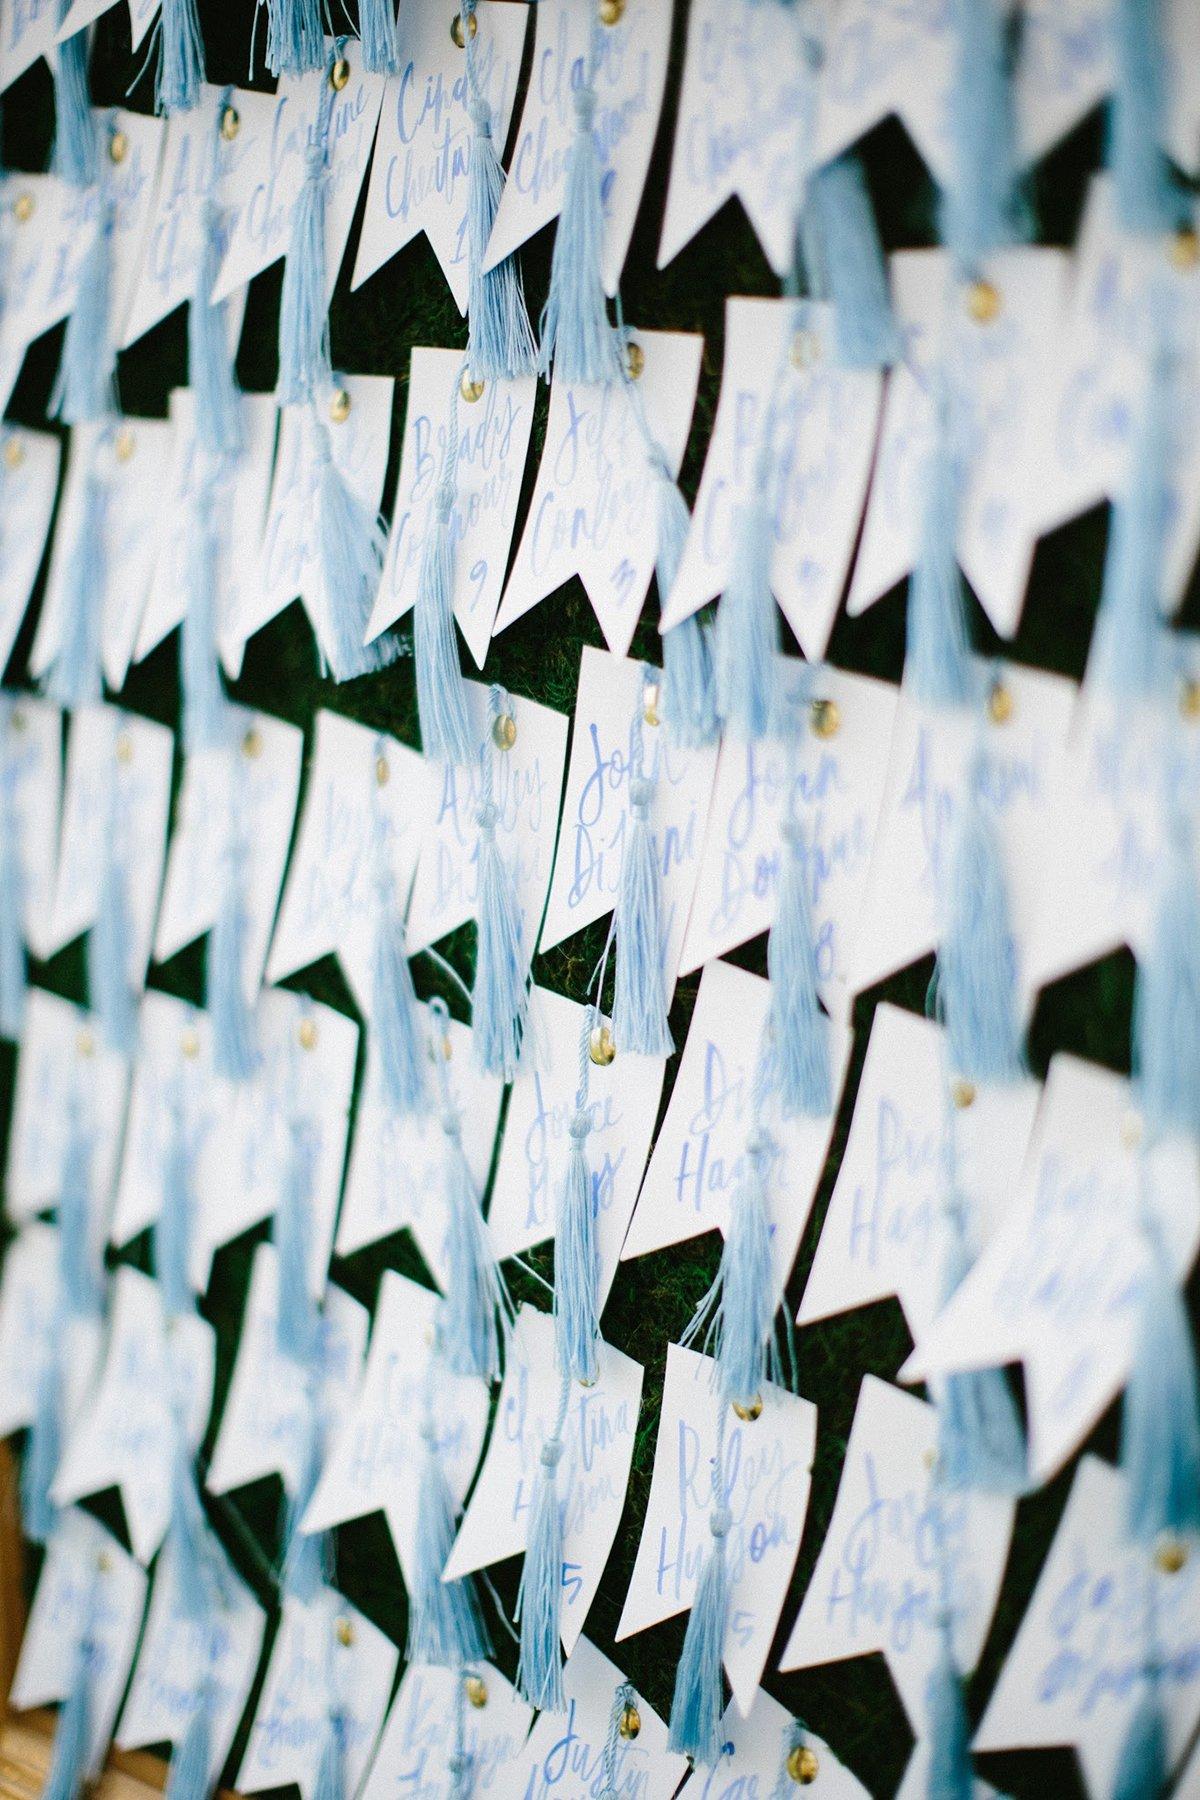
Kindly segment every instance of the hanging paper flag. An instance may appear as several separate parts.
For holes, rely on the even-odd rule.
[[[94,1019],[80,1008],[40,989],[30,988],[17,1067],[6,1176],[7,1212],[19,1224],[57,1206],[70,1161],[80,1147],[67,1128],[73,1114],[87,1125],[88,1186],[95,1210],[91,1228],[99,1230],[106,1220],[120,1153],[130,1084],[130,1067],[125,1058],[105,1044]]]
[[[119,1488],[134,1555],[145,1566],[163,1543],[170,1522],[172,1485],[177,1449],[177,1412],[185,1415],[189,1445],[199,1445],[211,1403],[215,1338],[212,1327],[194,1312],[180,1317],[169,1332],[157,1283],[124,1265],[114,1273],[107,1351],[100,1379],[67,1442],[51,1496],[62,1505],[114,1487]]]
[[[407,1666],[393,1702],[373,1762],[361,1792],[362,1800],[387,1800],[399,1783],[410,1781],[415,1767],[438,1793],[451,1793],[453,1783],[470,1781],[475,1771],[489,1773],[493,1782],[502,1779],[512,1769],[528,1735],[533,1713],[500,1671],[485,1661],[467,1673],[417,1666]]]
[[[62,716],[57,707],[26,695],[0,689],[0,1035],[16,1041],[21,1035],[25,1016],[26,944],[36,953],[53,896],[62,787]]]
[[[61,440],[46,433],[9,425],[0,436],[0,533],[7,547],[0,568],[0,666],[7,666],[46,551],[58,487],[61,458]]]

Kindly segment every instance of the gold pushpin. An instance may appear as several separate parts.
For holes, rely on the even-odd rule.
[[[300,1023],[298,1029],[298,1040],[302,1049],[309,1051],[316,1047],[318,1039],[318,1029],[315,1020],[308,1018],[303,1018]]]
[[[350,414],[352,406],[352,396],[346,388],[338,388],[331,397],[329,408],[329,414],[331,421],[337,424],[344,423]]]
[[[812,700],[810,708],[811,727],[814,733],[819,739],[829,739],[836,735],[840,727],[840,709],[834,700],[827,698]]]
[[[638,380],[644,372],[645,364],[645,353],[641,345],[634,341],[630,341],[626,346],[626,367],[628,376],[632,380]]]
[[[451,32],[452,40],[458,48],[465,49],[467,34],[473,39],[477,31],[477,20],[473,12],[470,16],[465,29],[462,13],[455,13],[451,23]]]
[[[511,750],[517,739],[517,728],[516,721],[512,714],[506,712],[497,714],[492,725],[492,733],[493,741],[497,748],[503,751]]]
[[[463,400],[469,404],[474,404],[482,397],[485,391],[485,382],[481,379],[473,379],[469,369],[464,369],[460,382],[460,393]]]
[[[616,1054],[616,1047],[611,1028],[605,1023],[593,1027],[589,1036],[589,1055],[593,1064],[603,1067],[611,1064]]]
[[[223,110],[220,125],[221,137],[228,142],[232,142],[238,135],[240,128],[240,117],[236,109],[231,105],[227,105]]]
[[[477,1674],[469,1674],[465,1680],[465,1686],[466,1696],[470,1705],[476,1709],[482,1709],[487,1705],[488,1697],[488,1690],[485,1680]]]
[[[976,324],[991,324],[998,316],[1001,309],[1001,297],[998,288],[992,283],[984,279],[972,281],[967,290],[966,303],[968,314]]]
[[[349,81],[351,72],[350,65],[347,59],[340,57],[334,61],[330,74],[330,82],[333,89],[337,92],[344,90]]]
[[[801,1744],[793,1747],[787,1758],[787,1770],[791,1779],[799,1785],[810,1785],[816,1780],[819,1769],[819,1760],[809,1745]]]
[[[744,1405],[736,1401],[732,1403],[736,1416],[744,1422],[753,1422],[759,1418],[763,1410],[763,1401],[761,1393],[757,1393],[750,1402]]]

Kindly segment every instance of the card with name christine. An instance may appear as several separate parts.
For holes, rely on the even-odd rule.
[[[485,1662],[465,1672],[410,1664],[404,1672],[361,1795],[361,1800],[400,1800],[420,1794],[422,1800],[458,1800],[462,1786],[452,1767],[455,1757],[467,1759],[472,1795],[501,1797],[512,1791],[518,1757],[528,1735],[533,1713],[500,1671]]]
[[[943,1494],[933,1477],[937,1429],[935,1408],[869,1375],[862,1382],[833,1513],[821,1551],[779,1666],[787,1671],[875,1653],[883,1654],[918,1741],[926,1736],[926,1694],[930,1674],[941,1652],[941,1595],[950,1595],[956,1667],[969,1674],[978,1660],[998,1594],[1011,1537],[1015,1507],[1012,1499],[991,1494]]]
[[[438,1459],[456,1505],[462,1501],[476,1470],[488,1420],[488,1388],[481,1378],[450,1375],[435,1353],[434,1340],[439,1301],[435,1293],[391,1271],[385,1271],[380,1288],[364,1375],[355,1401],[332,1439],[319,1482],[300,1525],[305,1532],[324,1530],[344,1521],[384,1511],[403,1571],[413,1567],[418,1519],[418,1494],[424,1448],[418,1428],[425,1416],[432,1418]]]
[[[668,1352],[650,1495],[634,1568],[616,1636],[618,1640],[691,1608],[711,1541],[709,1518],[716,1505],[727,1508],[733,1518],[726,1540],[729,1593],[723,1660],[738,1709],[746,1714],[752,1706],[793,1571],[806,1516],[817,1423],[813,1404],[770,1383],[763,1388],[761,1413],[752,1420],[740,1420],[731,1408],[719,1423],[712,1359],[672,1343]]]
[[[1149,1208],[1181,1280],[1192,1265],[1200,1239],[1200,1178],[1188,1140],[1179,1137],[1141,1148],[1130,1082],[1110,1071],[1061,1053],[1051,1060],[1041,1109],[1022,1176],[1000,1226],[951,1300],[922,1336],[900,1378],[928,1380],[953,1370],[1023,1363],[1031,1482],[1037,1486],[1052,1478],[1124,1386],[1133,1360],[1140,1298],[1151,1255],[1143,1222],[1143,1208]]]
[[[621,1518],[632,1460],[643,1380],[643,1367],[603,1342],[598,1348],[598,1380],[590,1389],[572,1383],[562,1437],[563,1455],[556,1472],[562,1529],[561,1641],[570,1656],[600,1585]],[[445,1570],[446,1578],[463,1575],[525,1551],[543,1444],[553,1429],[561,1398],[554,1349],[555,1327],[552,1317],[526,1304],[518,1315],[487,1453]]]

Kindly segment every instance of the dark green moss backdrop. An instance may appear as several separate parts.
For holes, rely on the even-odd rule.
[[[668,1709],[684,1623],[681,1618],[613,1647],[613,1638],[646,1503],[667,1342],[679,1336],[714,1272],[719,1248],[712,1237],[624,1266],[603,1320],[608,1338],[647,1367],[644,1403],[624,1521],[587,1629],[661,1713]],[[720,385],[724,297],[778,291],[741,209],[731,202],[665,272],[654,271],[688,1],[677,0],[667,98],[623,289],[631,322],[703,332],[705,351],[696,416],[681,481],[693,497]],[[861,1375],[893,1378],[910,1345],[898,1306],[890,1301],[807,1330],[799,1338],[800,1388],[819,1408],[817,1459],[806,1532],[774,1649],[779,1654],[828,1522]],[[463,345],[464,329],[432,253],[420,238],[352,296],[344,275],[331,309],[335,367],[396,376],[390,492],[395,481],[410,345]],[[319,678],[309,624],[295,605],[250,643],[236,698],[311,729],[315,710],[325,705],[416,742],[412,664],[338,688]],[[766,1688],[826,1738],[876,1795],[892,1794],[909,1756],[910,1731],[881,1657],[784,1677],[767,1668]],[[1080,677],[1098,592],[1107,520],[1098,510],[1040,545],[1016,659]],[[487,670],[511,689],[571,712],[581,644],[602,642],[583,588],[575,580],[492,646]],[[1033,1027],[1032,1060],[1042,1074],[1051,1051],[1064,1048],[1126,1070],[1133,965],[1121,955],[1061,983],[1042,998]],[[905,133],[890,120],[862,146],[882,234],[889,249],[934,242],[935,193]],[[1015,1541],[997,1614],[970,1697],[977,1718],[1006,1655],[1065,1500],[1069,1475],[1020,1505]],[[1102,159],[1102,122],[1094,116],[1030,177],[1030,217],[1040,242],[1072,242],[1088,175]],[[406,1598],[381,1516],[341,1530],[337,1577],[350,1598],[403,1644]],[[120,358],[120,392],[126,412],[165,417],[170,389],[186,381],[186,330],[180,311]],[[844,1142],[873,1005],[882,996],[921,1011],[930,968],[921,964],[858,1002],[858,1043],[830,1157],[788,1292],[793,1311],[804,1283]],[[212,1519],[245,1576],[269,1598],[265,1575],[278,1550],[279,1484],[273,1480],[242,1491]],[[4,97],[2,141],[4,165],[34,171],[46,166],[53,130],[52,86],[46,65],[38,64]],[[829,654],[837,665],[898,680],[903,660],[903,587],[858,621],[839,620]],[[265,1227],[219,1252],[204,1311],[218,1330],[217,1421],[237,1340],[253,1250]],[[127,12],[119,3],[98,23],[92,83],[96,102],[152,109],[152,85],[131,53]],[[260,75],[247,83],[254,0],[199,0],[212,81],[269,86]],[[252,283],[238,367],[243,387],[262,392],[274,387],[280,266]],[[1004,1791],[1033,1800],[1082,1794],[1072,1756],[1051,1752],[986,1758],[983,1771]],[[174,637],[129,675],[121,703],[174,726],[180,709]],[[370,1306],[386,1266],[429,1281],[411,1241],[402,1234],[334,1266],[333,1277]],[[63,334],[57,330],[33,346],[9,414],[26,424],[42,424]],[[579,999],[601,944],[599,927],[537,959],[538,981]],[[152,985],[198,1002],[202,994],[202,954],[195,948],[152,972]],[[82,957],[76,945],[36,971],[36,980],[73,999],[83,999]],[[546,288],[552,234],[543,232],[524,253],[527,291],[535,318]],[[296,984],[352,1014],[355,1006],[331,960],[312,969]],[[696,992],[696,977],[680,983],[671,1021],[682,1044]],[[7,1131],[15,1055],[0,1050],[0,1130]],[[473,960],[473,927],[450,939],[448,954],[468,980]],[[522,501],[527,504],[540,452],[547,397],[542,393]],[[653,593],[633,646],[636,654],[655,655]],[[35,607],[6,674],[21,685]],[[1114,1418],[1103,1420],[1091,1447],[1115,1455]],[[515,1562],[498,1570],[500,1592],[511,1605],[519,1572]],[[734,957],[765,972],[764,939]],[[995,645],[977,608],[973,620],[981,648]],[[424,960],[415,965],[419,990],[435,991]],[[497,1656],[511,1674],[514,1657],[501,1632]],[[120,1524],[113,1497],[97,1509]],[[144,1241],[128,1255],[148,1267]],[[1184,618],[1197,611],[1194,588]]]

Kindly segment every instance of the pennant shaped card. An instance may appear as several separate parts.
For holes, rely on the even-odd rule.
[[[131,1073],[127,1060],[105,1042],[90,1015],[73,1004],[37,988],[28,992],[25,1024],[17,1066],[5,1186],[7,1214],[18,1223],[57,1206],[70,1149],[72,1116],[77,1116],[87,1144],[88,1187],[98,1251],[104,1240],[125,1125]]]
[[[397,1794],[419,1793],[427,1800],[455,1800],[458,1780],[451,1767],[454,1757],[467,1757],[473,1794],[503,1796],[509,1792],[534,1713],[501,1672],[485,1663],[467,1673],[411,1664],[406,1669],[393,1702],[372,1766],[361,1792],[361,1800],[394,1800]]]
[[[63,777],[63,716],[58,706],[14,690],[0,690],[0,818],[15,850],[21,934],[35,954],[45,942],[45,928],[53,898],[58,849]]]
[[[5,546],[0,568],[0,670],[7,665],[27,609],[45,553],[58,490],[62,441],[49,433],[8,426],[0,436],[0,541]]]
[[[788,1757],[798,1740],[809,1755],[803,1767],[810,1772],[804,1786],[820,1781],[822,1793],[831,1796],[831,1800],[867,1800],[868,1791],[817,1734],[797,1726],[801,1723],[761,1687],[744,1718],[732,1702],[722,1719],[722,1757],[716,1769],[695,1768],[681,1791],[691,1800],[733,1800],[733,1796],[746,1794],[771,1795],[782,1780],[781,1771],[787,1772]]]
[[[667,1749],[668,1726],[641,1695],[634,1698],[641,1726],[634,1738],[611,1733],[614,1697],[625,1678],[621,1670],[586,1637],[579,1637],[563,1671],[563,1691],[567,1713],[541,1712],[518,1758],[516,1772],[523,1780],[522,1792],[540,1799],[558,1790],[565,1777],[583,1794],[595,1791],[644,1796],[644,1800],[670,1800],[689,1766],[686,1758]]]

